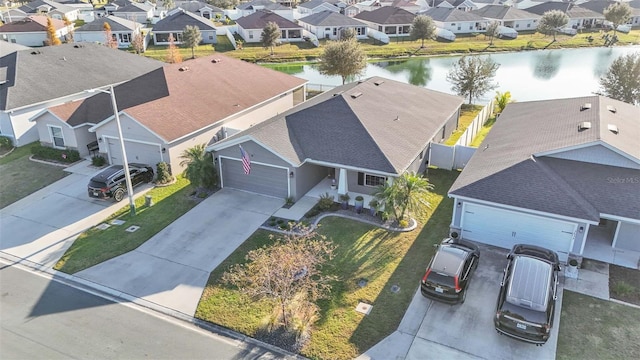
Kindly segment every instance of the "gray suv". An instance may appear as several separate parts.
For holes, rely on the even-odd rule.
[[[558,256],[555,252],[538,246],[518,244],[514,246],[508,256],[509,262],[505,269],[497,302],[497,307],[494,325],[499,334],[504,334],[519,340],[540,345],[544,344],[549,338],[554,319],[555,305],[557,299],[559,264]]]

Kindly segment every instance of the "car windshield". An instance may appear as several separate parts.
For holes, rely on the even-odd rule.
[[[89,183],[89,187],[94,188],[103,188],[107,187],[106,183],[94,180],[91,180]]]
[[[537,311],[546,311],[549,296],[548,292],[552,274],[552,267],[549,263],[527,256],[517,256],[514,261],[506,299],[511,304]]]
[[[438,273],[433,271],[432,270],[426,280],[437,285],[447,286],[452,288],[456,286],[455,285],[454,277],[450,275]]]

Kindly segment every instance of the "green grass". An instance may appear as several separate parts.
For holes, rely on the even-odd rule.
[[[430,180],[436,187],[430,199],[432,206],[426,215],[419,219],[419,228],[409,233],[394,233],[369,225],[341,218],[328,218],[321,221],[319,231],[337,245],[334,259],[330,261],[324,271],[338,276],[340,280],[334,284],[331,299],[317,302],[321,309],[321,318],[315,325],[310,341],[302,350],[302,355],[315,359],[352,359],[396,330],[416,290],[425,267],[434,250],[433,245],[447,235],[453,201],[445,196],[458,173],[441,170],[430,170]],[[262,320],[270,313],[272,308],[267,301],[254,301],[233,288],[220,282],[221,276],[232,264],[241,263],[248,251],[270,243],[269,231],[259,230],[212,272],[196,312],[196,317],[253,336],[259,328]],[[373,311],[366,317],[353,310],[361,300],[373,305]],[[363,288],[356,286],[360,278],[368,279],[368,285]],[[390,286],[398,284],[402,290],[396,294],[390,293]]]
[[[149,45],[143,55],[147,57],[155,59],[161,61],[165,61],[168,51],[167,52],[168,46]],[[204,44],[196,47],[194,51],[196,57],[201,57],[208,56],[214,54],[214,47],[210,44]],[[192,55],[191,48],[179,47],[180,54],[182,55],[183,60],[187,60],[191,58]]]
[[[106,230],[90,229],[79,236],[54,267],[54,269],[72,274],[135,249],[192,208],[197,204],[189,195],[192,191],[188,181],[180,176],[174,184],[164,187],[157,187],[151,190],[146,194],[152,196],[154,204],[152,207],[144,207],[144,197],[136,199],[136,216],[130,216],[129,205],[125,206],[104,221],[108,222],[115,219],[126,220],[125,224],[117,226],[112,226]],[[141,227],[137,232],[129,233],[124,230],[133,224]]]
[[[458,127],[451,135],[444,144],[451,146],[455,144],[465,131],[477,115],[482,110],[483,106],[477,105],[463,104],[461,110]]]
[[[495,115],[494,117],[490,117],[483,125],[482,129],[476,135],[470,145],[472,147],[476,147],[480,146],[480,145],[484,139],[488,134],[492,127],[495,123],[496,119]]]
[[[630,307],[572,292],[565,290],[563,294],[563,300],[557,350],[556,355],[558,360],[589,359],[640,359],[640,309]]]
[[[0,159],[0,208],[3,208],[47,186],[68,175],[61,167],[53,165],[39,163],[29,160],[31,153],[31,148],[40,145],[36,142],[16,148],[6,156]]]

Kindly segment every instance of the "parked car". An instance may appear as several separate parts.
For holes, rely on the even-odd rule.
[[[430,299],[451,304],[464,303],[471,276],[477,267],[480,255],[477,245],[467,241],[451,238],[446,238],[437,247],[436,253],[431,260],[421,281],[421,291],[422,295]]]
[[[540,345],[544,344],[549,339],[554,319],[555,305],[557,297],[558,275],[560,268],[558,257],[555,252],[538,246],[518,244],[514,246],[508,256],[509,262],[505,269],[497,302],[497,307],[494,325],[498,333],[507,335],[516,339]]]
[[[118,202],[122,200],[127,193],[127,187],[123,165],[114,165],[107,168],[91,179],[88,186],[88,193],[90,197],[102,199],[107,199],[112,198]],[[154,173],[153,168],[147,165],[134,163],[128,164],[132,186],[138,185],[142,183],[148,183],[152,181],[154,177]]]

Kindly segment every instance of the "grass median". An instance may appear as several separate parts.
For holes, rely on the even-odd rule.
[[[430,170],[429,179],[436,187],[430,199],[431,207],[424,216],[419,218],[419,227],[414,231],[403,233],[390,232],[377,227],[351,220],[339,218],[326,218],[320,224],[319,231],[337,246],[334,257],[323,270],[340,278],[334,285],[330,299],[319,301],[320,316],[311,333],[311,340],[302,350],[302,355],[316,359],[352,359],[395,331],[415,293],[428,261],[434,250],[433,244],[437,243],[448,234],[453,201],[445,196],[458,173],[441,170]],[[233,264],[244,262],[248,251],[270,243],[269,231],[259,230],[212,272],[196,312],[198,318],[224,326],[251,336],[255,335],[263,320],[271,313],[272,307],[265,301],[254,301],[232,287],[221,283],[221,275]],[[356,312],[355,308],[360,301],[374,305],[371,313],[366,316]],[[401,288],[397,294],[390,291],[392,285],[397,285]],[[358,286],[359,279],[365,279],[369,282],[363,287]]]
[[[173,185],[154,188],[146,194],[152,196],[154,205],[150,207],[144,206],[144,196],[136,200],[136,216],[130,216],[128,204],[107,218],[103,223],[109,223],[113,220],[118,219],[126,222],[121,225],[113,225],[105,230],[100,230],[95,227],[86,231],[79,236],[54,267],[54,269],[72,274],[133,250],[148,240],[163,229],[195,206],[198,202],[190,197],[193,190],[186,179],[179,177]],[[126,232],[125,229],[133,225],[140,226],[140,229],[132,233]]]

